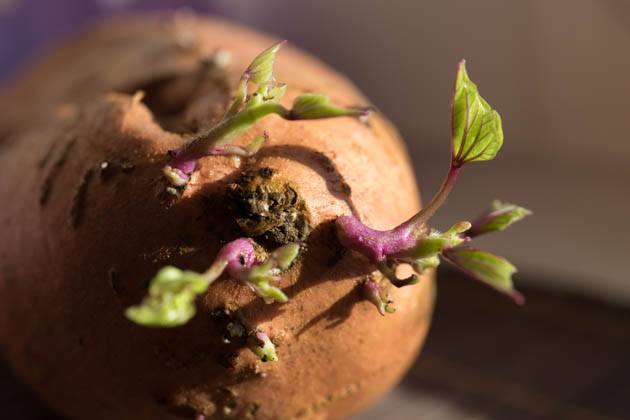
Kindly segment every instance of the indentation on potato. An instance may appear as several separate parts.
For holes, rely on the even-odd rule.
[[[51,141],[49,145],[44,153],[37,163],[37,169],[41,171],[42,170],[47,166],[49,162],[52,158],[60,142],[56,141]]]
[[[76,143],[76,137],[69,139],[52,165],[40,186],[39,204],[43,207],[48,201],[55,185],[55,182],[62,169],[67,161],[71,151]]]
[[[77,228],[80,224],[82,222],[85,209],[88,191],[89,187],[94,175],[94,168],[89,168],[84,174],[73,198],[72,205],[70,212],[70,220],[72,228]]]
[[[246,171],[235,182],[229,185],[227,193],[231,212],[235,220],[246,236],[265,239],[276,244],[283,244],[306,240],[311,230],[308,213],[305,203],[300,195],[296,186],[283,179],[270,168],[265,167]]]
[[[132,95],[139,91],[144,92],[143,102],[152,113],[156,122],[165,130],[176,133],[183,134],[193,133],[216,124],[224,114],[231,99],[233,83],[223,68],[217,65],[211,56],[200,58],[198,67],[195,71],[169,75],[156,80],[151,80],[144,84],[136,85],[124,91]]]

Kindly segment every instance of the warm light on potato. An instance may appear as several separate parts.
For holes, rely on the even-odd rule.
[[[0,163],[6,175],[0,181],[3,196],[0,295],[0,343],[14,369],[51,407],[71,418],[129,419],[192,418],[196,415],[241,418],[342,418],[360,410],[393,386],[416,356],[429,326],[434,296],[433,276],[428,271],[417,286],[402,288],[384,287],[396,310],[383,318],[361,292],[362,282],[376,270],[363,255],[343,249],[336,237],[335,218],[354,212],[373,228],[390,229],[419,211],[419,198],[405,148],[392,126],[375,112],[367,123],[348,117],[310,121],[289,121],[270,115],[233,141],[243,148],[264,131],[270,137],[254,157],[210,156],[201,158],[185,189],[177,199],[166,193],[162,171],[169,151],[180,146],[185,135],[215,124],[230,103],[241,74],[255,55],[274,43],[269,37],[214,19],[198,19],[183,42],[171,20],[153,17],[107,23],[44,58],[1,98],[0,132],[3,136]],[[242,283],[223,275],[197,300],[196,315],[184,326],[168,329],[150,329],[131,323],[124,315],[127,308],[140,302],[153,275],[166,264],[189,270],[206,271],[221,246],[243,234],[229,198],[244,171],[269,171],[282,187],[294,190],[302,201],[310,232],[303,252],[276,285],[289,297],[286,303],[267,304]],[[368,103],[352,84],[310,56],[289,45],[279,53],[275,75],[288,88],[282,103],[289,108],[297,96],[310,92],[325,94],[342,107]],[[278,362],[262,362],[252,350],[242,325],[264,329],[277,349]],[[213,69],[212,58],[219,51],[229,53],[230,60]]]

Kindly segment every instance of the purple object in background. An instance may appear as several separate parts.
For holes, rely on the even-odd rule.
[[[176,0],[57,0],[49,2],[38,0],[0,0],[0,82],[7,82],[33,57],[52,44],[70,36],[80,30],[93,20],[123,12],[155,10],[174,10],[184,7],[201,12],[211,13],[215,10],[212,6],[212,0],[195,0],[184,2]]]

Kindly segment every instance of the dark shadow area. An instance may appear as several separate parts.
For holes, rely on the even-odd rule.
[[[324,282],[333,282],[353,277],[365,276],[374,271],[374,267],[362,256],[353,252],[347,252],[338,242],[335,231],[335,224],[332,220],[319,225],[311,232],[306,245],[308,251],[303,253],[300,259],[300,275],[295,283],[287,287],[283,287],[283,291],[291,299],[308,289]],[[353,305],[363,299],[355,288],[350,293],[333,303],[330,307],[324,310],[318,319],[340,320],[348,317],[352,309]],[[261,299],[257,299],[242,308],[243,313],[256,312],[259,319],[271,320],[285,309],[281,304],[266,305]],[[314,322],[306,326],[301,332],[316,324]]]
[[[25,385],[23,385],[5,363],[4,360],[0,360],[0,405],[2,408],[2,418],[11,419],[34,420],[60,420],[62,419],[54,414],[37,399]]]
[[[364,299],[361,294],[360,289],[358,286],[349,291],[346,295],[339,299],[301,328],[297,335],[298,337],[303,333],[318,323],[327,320],[328,324],[325,329],[332,329],[339,325],[348,319],[351,315],[354,304]]]
[[[151,112],[156,122],[166,131],[181,134],[193,134],[218,123],[227,109],[231,100],[233,87],[229,76],[222,70],[214,66],[213,57],[200,57],[197,68],[187,72],[178,71],[128,87],[121,88],[125,94],[134,95],[142,91],[141,100]]]

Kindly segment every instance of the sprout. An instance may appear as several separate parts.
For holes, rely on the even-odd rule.
[[[468,236],[472,237],[491,232],[504,230],[516,222],[532,214],[532,212],[522,207],[516,205],[495,200],[492,204],[490,210],[482,215],[475,221],[472,224],[471,229],[467,232]]]
[[[512,279],[511,277],[517,270],[510,262],[503,258],[487,252],[470,248],[454,248],[445,251],[444,258],[461,270],[484,284],[510,296],[515,302],[520,305],[524,304],[524,298],[518,291],[514,290]]]
[[[503,134],[500,115],[480,96],[477,86],[469,79],[463,60],[458,66],[451,112],[451,158],[449,170],[439,190],[426,207],[402,224],[388,231],[379,231],[366,226],[355,216],[342,216],[337,219],[337,232],[341,243],[347,248],[361,253],[371,261],[391,283],[398,287],[414,284],[420,280],[417,274],[401,279],[395,275],[396,266],[403,263],[410,264],[417,273],[439,266],[441,256],[478,280],[513,297],[518,304],[523,302],[522,296],[513,289],[511,276],[516,270],[507,260],[486,252],[467,248],[466,243],[474,236],[484,233],[503,230],[532,212],[512,204],[494,203],[493,209],[472,223],[465,221],[457,223],[443,233],[427,227],[426,223],[443,204],[454,186],[463,165],[472,162],[492,160],[503,145]],[[379,296],[373,284],[367,284],[371,294],[370,300],[376,304],[380,312]]]
[[[394,313],[396,309],[392,307],[393,302],[388,297],[383,295],[382,292],[381,287],[378,282],[371,278],[368,278],[362,285],[362,290],[365,296],[368,301],[375,305],[379,313],[384,316],[387,313]]]
[[[193,137],[191,141],[172,153],[172,159],[162,172],[172,187],[183,188],[187,184],[199,158],[211,155],[225,155],[250,156],[256,153],[264,144],[269,136],[258,137],[249,145],[244,148],[228,144],[233,138],[249,129],[259,120],[273,113],[287,120],[304,120],[330,118],[345,116],[364,117],[368,114],[368,108],[344,108],[332,104],[329,98],[323,95],[309,93],[298,96],[294,101],[292,109],[287,109],[279,103],[286,91],[286,85],[277,83],[273,75],[273,66],[276,54],[285,41],[282,41],[272,46],[257,56],[243,73],[237,87],[235,98],[222,119],[217,125]],[[250,94],[250,85],[255,85],[255,90]]]
[[[258,330],[253,334],[250,346],[252,350],[261,360],[263,362],[273,361],[274,362],[278,360],[275,346],[266,333],[262,331]]]
[[[169,266],[162,268],[151,281],[149,288],[149,295],[138,305],[127,309],[126,316],[135,323],[151,327],[175,327],[186,323],[196,314],[194,298],[204,293],[213,282],[225,271],[233,278],[248,284],[253,291],[267,302],[286,302],[289,298],[279,289],[271,284],[277,281],[281,272],[289,268],[298,255],[300,248],[298,244],[291,243],[278,248],[264,261],[256,261],[253,243],[249,239],[240,238],[225,245],[219,252],[214,262],[206,272],[202,273],[181,270],[175,267]]]

